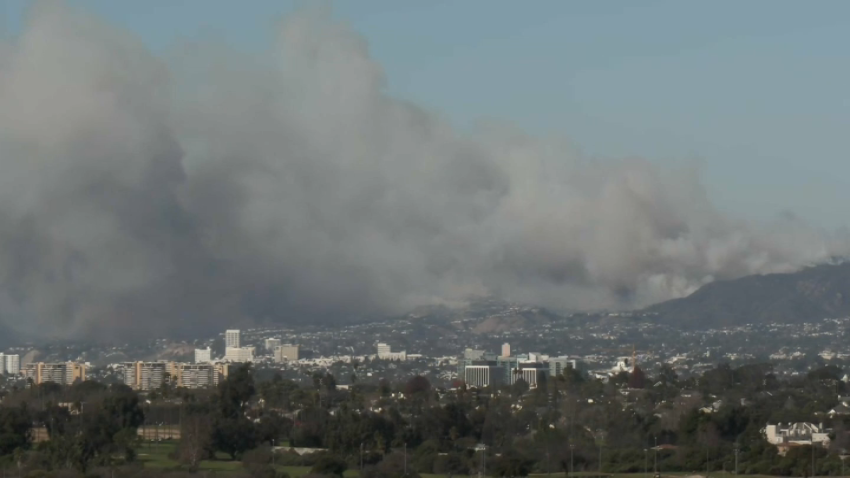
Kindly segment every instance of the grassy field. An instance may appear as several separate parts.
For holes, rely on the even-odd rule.
[[[138,458],[147,468],[160,469],[179,469],[180,465],[177,461],[169,457],[176,449],[176,442],[163,442],[155,445],[146,445],[138,450]],[[228,456],[219,454],[215,460],[204,460],[200,467],[200,472],[228,474],[243,469],[241,462],[230,460]],[[300,477],[309,473],[311,467],[289,466],[276,466],[277,470],[286,472],[293,478]],[[652,478],[652,474],[646,475],[642,473],[624,474],[603,474],[607,478]],[[581,478],[586,478],[599,476],[594,472],[576,472],[570,476]],[[719,472],[714,472],[709,476],[719,478],[733,478],[735,474]],[[675,472],[677,473],[664,473],[663,477],[680,477],[694,474],[690,473]],[[563,473],[554,473],[548,474],[534,474],[529,476],[544,477],[548,476],[555,477],[562,477]],[[345,477],[356,477],[360,474],[355,470],[350,470],[345,473]],[[445,478],[444,475],[422,474],[422,478]],[[758,475],[745,475],[746,478],[776,478]],[[456,478],[464,478],[459,475],[455,475]]]

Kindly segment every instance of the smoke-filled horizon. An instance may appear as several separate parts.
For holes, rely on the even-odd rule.
[[[117,338],[170,334],[242,323],[345,319],[362,314],[394,314],[419,305],[456,302],[482,293],[561,309],[632,308],[686,295],[707,282],[750,274],[789,271],[849,252],[845,236],[820,231],[789,215],[770,224],[752,224],[720,213],[707,196],[696,168],[666,171],[642,159],[592,159],[580,156],[559,138],[537,138],[505,124],[484,124],[471,133],[455,130],[436,112],[386,95],[382,67],[371,58],[364,39],[325,12],[308,9],[285,18],[279,25],[279,42],[266,58],[243,57],[218,44],[192,43],[164,58],[156,57],[130,34],[58,3],[37,4],[20,36],[0,50],[0,323],[47,339],[95,336]]]

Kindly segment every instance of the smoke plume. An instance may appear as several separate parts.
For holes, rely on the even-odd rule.
[[[384,92],[384,75],[360,36],[322,11],[303,11],[282,20],[273,54],[259,59],[226,52],[220,45],[191,44],[173,53],[169,61],[151,54],[134,36],[58,3],[36,4],[21,35],[0,47],[0,321],[21,332],[52,338],[163,335],[251,322],[344,319],[362,314],[392,314],[416,305],[454,301],[477,293],[567,308],[634,307],[684,295],[710,280],[793,269],[846,252],[848,243],[787,217],[765,227],[720,215],[707,198],[696,170],[664,171],[643,160],[590,160],[577,154],[557,139],[532,137],[512,127],[492,124],[461,134],[429,109],[393,98]]]

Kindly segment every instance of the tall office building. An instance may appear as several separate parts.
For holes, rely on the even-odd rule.
[[[465,367],[463,379],[468,386],[482,388],[503,383],[504,371],[501,367],[490,365],[469,365]]]
[[[509,343],[505,343],[502,345],[501,352],[501,357],[510,357],[511,355],[511,347]]]
[[[240,330],[234,329],[225,331],[225,348],[241,348],[241,335]]]
[[[194,354],[194,361],[196,364],[205,363],[210,363],[212,360],[212,352],[210,346],[205,349],[195,349]]]
[[[64,385],[70,385],[78,381],[86,381],[86,365],[81,363],[72,362],[50,363],[37,362],[28,364],[24,367],[22,372],[25,378],[32,379],[34,384],[40,384],[48,382],[52,382]]]
[[[195,364],[178,364],[177,369],[177,386],[183,388],[192,389],[205,388],[218,383],[215,376],[217,373],[216,367],[210,363],[197,363]]]
[[[268,338],[270,339],[266,339],[264,343],[265,349],[267,351],[274,352],[275,348],[281,345],[281,339],[277,338]]]
[[[280,362],[297,361],[299,358],[299,354],[300,350],[298,345],[288,345],[281,345],[277,346],[274,350],[274,357],[276,362]]]
[[[0,374],[13,375],[18,375],[20,372],[20,359],[19,355],[15,354],[0,354]]]
[[[5,368],[5,373],[8,375],[18,375],[20,372],[20,356],[17,354],[10,354],[4,356]]]

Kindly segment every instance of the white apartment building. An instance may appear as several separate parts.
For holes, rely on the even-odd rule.
[[[805,422],[798,422],[785,424],[781,423],[774,425],[768,425],[761,431],[768,442],[775,445],[791,443],[796,444],[808,444],[819,443],[824,446],[828,446],[830,441],[828,434],[833,430],[824,427],[823,424],[816,424]]]
[[[266,351],[274,351],[276,347],[280,346],[281,344],[281,339],[277,338],[268,338],[270,339],[265,339],[264,343],[264,347]]]
[[[0,354],[0,374],[13,375],[18,375],[20,372],[20,359],[19,355],[15,354]]]
[[[245,363],[249,363],[254,361],[254,347],[227,347],[226,350],[224,360],[228,362]]]
[[[218,383],[216,375],[218,373],[215,366],[210,363],[198,363],[194,364],[179,364],[177,368],[178,376],[177,385],[184,388],[191,389],[203,388],[211,386]]]
[[[382,343],[377,343],[377,358],[382,360],[405,361],[407,357],[406,351],[396,352],[392,352],[391,348],[388,344]]]
[[[241,334],[240,330],[236,329],[232,329],[230,330],[226,330],[225,335],[225,344],[226,348],[241,348]]]
[[[212,362],[212,352],[210,346],[205,349],[195,349],[194,354],[194,360],[195,364],[208,363]]]
[[[153,390],[159,388],[167,381],[172,383],[176,383],[178,378],[177,369],[173,362],[128,362],[123,364],[124,368],[124,384],[125,384],[136,390]]]

